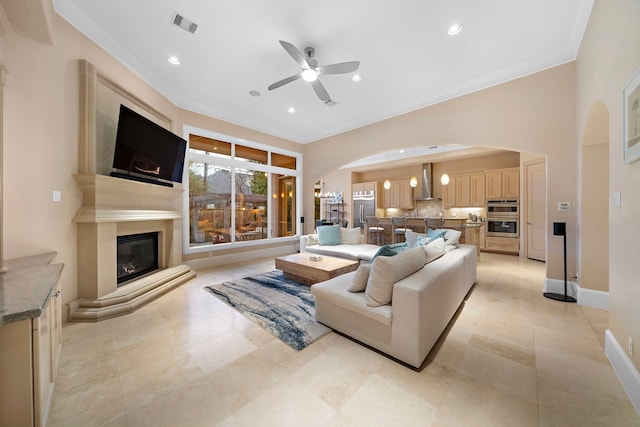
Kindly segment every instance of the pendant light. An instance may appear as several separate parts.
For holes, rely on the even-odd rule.
[[[385,190],[389,190],[391,188],[391,184],[389,179],[388,178],[384,180],[383,186]],[[389,157],[388,153],[385,154],[386,162],[386,173],[388,176],[388,167]]]
[[[416,176],[412,176],[410,179],[410,187],[414,188],[417,187],[417,178]]]
[[[449,178],[448,174],[445,172],[444,172],[441,177],[441,184],[444,185],[448,185],[450,179]]]
[[[440,180],[442,185],[448,185],[448,184],[450,180],[449,176],[446,172],[445,162],[443,162],[443,173]]]

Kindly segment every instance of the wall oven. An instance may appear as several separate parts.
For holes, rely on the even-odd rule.
[[[487,201],[486,232],[486,236],[494,237],[519,238],[519,204],[517,200],[501,200],[497,201]]]

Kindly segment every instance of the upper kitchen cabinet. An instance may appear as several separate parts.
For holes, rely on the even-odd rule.
[[[414,206],[414,201],[413,190],[409,183],[409,179],[405,180],[397,180],[391,181],[391,187],[387,190],[383,189],[384,198],[383,205],[384,208],[393,208],[412,209]]]
[[[520,193],[519,172],[519,168],[506,168],[504,169],[489,170],[485,172],[486,178],[486,200],[499,199],[519,199]]]
[[[486,201],[485,192],[485,177],[484,173],[457,175],[451,177],[449,184],[443,187],[443,207],[447,208],[462,207],[484,207]]]
[[[470,174],[470,201],[472,207],[485,207],[486,203],[486,182],[485,173]]]
[[[354,193],[359,192],[371,192],[371,191],[375,192],[377,189],[377,182],[365,182],[363,183],[356,183],[352,184],[352,190]]]

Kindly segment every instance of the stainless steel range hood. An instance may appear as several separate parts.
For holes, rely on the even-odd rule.
[[[433,196],[432,179],[433,181],[432,170],[432,163],[426,163],[422,165],[422,189],[421,196],[415,199],[417,201],[435,201],[442,200]]]

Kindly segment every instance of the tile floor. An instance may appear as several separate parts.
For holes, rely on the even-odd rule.
[[[515,257],[482,253],[478,264],[478,282],[438,350],[430,354],[427,366],[418,373],[333,332],[299,353],[294,351],[203,290],[204,285],[273,269],[273,258],[200,271],[197,278],[130,315],[97,323],[68,323],[64,328],[59,372],[47,426],[368,426],[640,426],[640,420],[604,355],[603,340],[608,318],[607,312],[543,298],[544,264]]]

